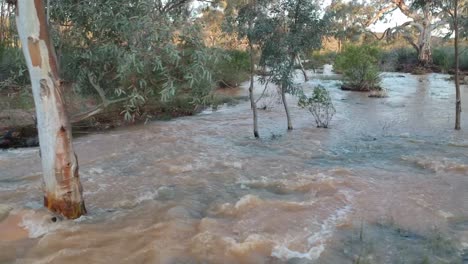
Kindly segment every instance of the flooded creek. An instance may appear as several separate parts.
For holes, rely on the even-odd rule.
[[[346,92],[339,89],[340,81],[314,78],[302,86],[307,94],[319,83],[330,91],[337,111],[329,129],[318,129],[311,114],[295,106],[295,98],[289,97],[295,130],[287,132],[284,111],[281,105],[259,113],[260,141],[253,138],[250,106],[248,102],[195,116],[119,129],[76,139],[74,143],[78,157],[88,215],[73,221],[52,221],[50,216],[42,207],[41,172],[38,148],[0,151],[0,211],[0,263],[308,263],[468,263],[468,131],[454,131],[454,88],[447,75],[431,74],[423,76],[395,73],[382,73],[382,86],[388,90],[389,98],[369,98],[367,93]],[[468,125],[468,115],[462,114],[462,128]],[[462,86],[463,98],[467,98],[467,86]]]

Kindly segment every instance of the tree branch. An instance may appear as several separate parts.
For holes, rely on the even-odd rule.
[[[382,17],[386,14],[389,13],[394,12],[392,11],[396,10],[396,6],[393,4],[391,4],[391,5],[387,7],[380,10],[373,18],[366,22],[365,27],[367,27],[375,23]]]
[[[406,4],[404,0],[392,0],[393,3],[397,5],[397,6],[404,15],[415,20],[420,20],[421,18],[417,13],[412,11],[410,7]]]
[[[71,117],[73,123],[74,122],[78,122],[82,120],[86,119],[101,112],[107,107],[112,104],[117,103],[124,101],[128,99],[128,97],[118,99],[114,100],[108,100],[105,95],[105,91],[94,81],[94,77],[90,72],[88,75],[88,79],[90,83],[100,96],[102,103],[99,105],[85,112],[77,114]]]

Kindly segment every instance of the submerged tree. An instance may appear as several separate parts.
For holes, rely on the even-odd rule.
[[[271,1],[267,0],[250,0],[245,3],[241,3],[231,2],[226,9],[229,15],[227,28],[232,32],[233,31],[237,33],[240,38],[244,38],[247,40],[250,59],[250,74],[249,95],[253,117],[253,132],[255,137],[259,139],[258,122],[258,117],[256,101],[254,97],[255,58],[255,48],[262,47],[267,36],[271,34],[273,27],[269,22],[267,13],[268,11],[268,6]]]
[[[455,88],[456,92],[455,115],[455,130],[461,130],[461,101],[460,78],[460,74],[459,70],[460,58],[459,43],[460,35],[464,36],[466,29],[462,30],[464,21],[466,24],[467,17],[462,12],[468,8],[466,0],[443,0],[438,3],[438,7],[444,11],[448,15],[451,32],[454,36],[454,43],[455,75]]]
[[[49,33],[46,17],[44,2],[36,0],[15,0],[16,7],[15,11],[19,36],[21,41],[30,76],[35,104],[42,162],[44,187],[45,191],[44,198],[44,205],[53,212],[60,214],[67,218],[74,219],[86,213],[85,205],[82,196],[82,188],[79,178],[77,158],[73,150],[71,129],[63,96],[63,87],[59,75],[58,65],[54,48]]]
[[[460,61],[459,58],[459,18],[458,13],[459,11],[458,0],[454,0],[453,7],[453,12],[449,12],[452,18],[452,23],[455,36],[454,42],[455,56],[455,77],[456,99],[456,112],[455,129],[460,131],[461,127],[461,93],[460,89],[459,68]]]
[[[376,46],[370,45],[354,46],[356,45],[346,45],[343,52],[338,55],[335,61],[334,68],[343,73],[344,79],[344,84],[341,88],[345,90],[364,91],[379,90],[380,78],[378,68],[379,54],[379,50]]]
[[[261,63],[269,68],[272,82],[280,87],[281,96],[287,119],[287,124],[288,130],[292,130],[293,126],[288,105],[286,98],[286,93],[297,93],[297,87],[293,84],[294,72],[294,63],[296,59],[302,52],[320,48],[322,43],[322,38],[326,32],[326,22],[322,17],[319,7],[314,1],[304,0],[282,0],[276,2],[270,9],[270,24],[275,27],[273,33],[268,38],[262,50],[262,54]]]

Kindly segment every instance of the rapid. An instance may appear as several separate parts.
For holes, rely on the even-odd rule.
[[[246,102],[212,111],[208,110],[196,116],[149,123],[76,138],[74,144],[78,157],[88,215],[72,221],[57,221],[42,206],[41,171],[38,148],[0,151],[0,263],[331,263],[468,263],[468,114],[468,107],[463,107],[461,131],[454,131],[455,87],[446,74],[431,74],[419,76],[397,73],[382,73],[382,86],[388,90],[389,98],[369,98],[367,93],[347,92],[339,89],[340,81],[328,70],[323,74],[313,74],[310,81],[302,85],[306,93],[310,93],[315,85],[323,85],[331,93],[337,112],[328,129],[316,128],[311,114],[297,107],[296,100],[290,97],[294,131],[287,132],[284,110],[280,104],[269,110],[259,110],[260,141],[253,138],[250,104]],[[463,99],[468,98],[467,87],[462,85]],[[235,93],[247,94],[245,86]],[[263,91],[258,84],[257,96]]]

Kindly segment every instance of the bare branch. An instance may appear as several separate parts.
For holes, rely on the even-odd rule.
[[[77,114],[72,116],[71,118],[71,122],[74,123],[81,121],[97,114],[103,111],[105,107],[104,106],[102,103],[94,108],[86,112]]]
[[[108,100],[105,95],[105,91],[94,81],[94,76],[90,73],[88,73],[88,79],[90,83],[93,87],[98,93],[102,101],[104,106],[107,106],[109,104]]]
[[[404,15],[415,20],[420,20],[421,18],[417,13],[412,11],[410,7],[406,4],[404,0],[392,0],[393,3],[397,5],[397,6]]]
[[[100,96],[102,103],[99,105],[83,113],[75,114],[77,115],[72,116],[72,122],[78,122],[85,119],[97,114],[101,112],[107,107],[112,104],[122,102],[128,99],[128,97],[118,99],[114,100],[108,100],[105,95],[105,91],[95,82],[93,75],[89,72],[88,77],[90,83]]]
[[[449,22],[445,20],[441,19],[443,20],[440,20],[434,23],[431,27],[432,30],[436,29],[440,27],[448,24]]]
[[[368,21],[366,22],[365,26],[367,27],[375,23],[382,17],[387,14],[393,12],[395,9],[396,11],[396,6],[393,4],[391,4],[391,5],[387,7],[382,9],[372,18]]]

